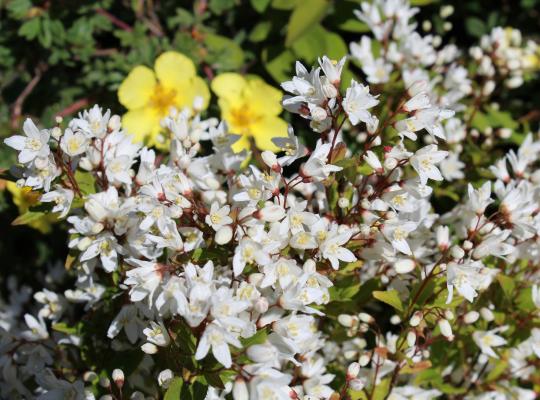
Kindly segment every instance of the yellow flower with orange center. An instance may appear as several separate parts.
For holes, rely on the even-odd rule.
[[[196,75],[196,69],[194,63],[186,56],[177,52],[170,51],[164,53],[157,58],[154,65],[154,70],[142,65],[135,67],[121,84],[118,90],[119,102],[129,110],[123,117],[122,121],[125,131],[135,136],[136,141],[142,141],[149,145],[163,145],[167,139],[159,133],[163,132],[160,123],[162,119],[168,115],[172,108],[179,110],[186,107],[192,107],[196,98],[201,98],[200,110],[206,109],[210,98],[210,94],[206,82],[200,77]]]
[[[226,121],[231,133],[241,135],[240,139],[233,145],[233,150],[237,152],[250,148],[250,137],[254,140],[257,147],[262,150],[279,151],[278,147],[270,140],[275,137],[287,137],[287,123],[278,116],[282,110],[281,102],[282,94],[279,90],[265,83],[261,78],[252,75],[244,76],[234,73],[224,73],[217,76],[211,83],[211,88],[218,97],[218,103],[221,110],[221,118]]]

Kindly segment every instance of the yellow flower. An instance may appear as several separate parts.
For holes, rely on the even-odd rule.
[[[160,120],[167,116],[171,108],[181,109],[185,107],[192,107],[195,98],[199,97],[203,99],[202,109],[206,109],[210,98],[210,94],[207,85],[203,79],[196,75],[196,69],[194,63],[187,57],[180,53],[170,51],[162,54],[155,61],[154,70],[142,65],[135,67],[121,84],[118,90],[118,97],[121,104],[129,110],[123,117],[122,122],[125,130],[134,135],[137,141],[145,141],[149,145],[163,145],[164,139],[158,135],[161,131]]]
[[[5,184],[7,189],[12,195],[13,202],[18,208],[20,216],[21,215],[25,214],[29,209],[32,206],[39,204],[40,193],[32,191],[30,187],[19,188],[14,182],[9,181]],[[43,233],[49,233],[51,230],[51,226],[54,221],[57,221],[57,215],[50,213],[28,223],[29,226]]]
[[[230,132],[242,136],[233,146],[233,150],[237,152],[250,147],[250,137],[254,139],[257,147],[262,150],[278,151],[279,149],[270,140],[275,137],[287,137],[287,123],[278,117],[282,110],[281,104],[282,92],[267,84],[257,76],[244,76],[234,73],[224,73],[217,76],[211,83],[211,88],[218,97],[218,101],[221,111],[221,118],[227,122]]]

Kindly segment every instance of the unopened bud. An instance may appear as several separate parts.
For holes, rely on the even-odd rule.
[[[232,396],[234,400],[248,400],[249,398],[249,394],[247,386],[245,381],[242,377],[238,376],[235,381],[234,384],[232,392]]]
[[[416,342],[416,333],[412,330],[408,332],[407,335],[406,340],[407,338],[407,343],[409,346],[410,347],[414,346]]]
[[[464,315],[464,319],[463,319],[466,324],[472,324],[476,322],[479,319],[480,315],[477,311],[471,311]]]
[[[411,326],[415,327],[419,325],[423,318],[423,314],[420,312],[415,312],[413,316],[411,318],[409,322]]]
[[[112,377],[117,387],[121,389],[124,384],[124,374],[122,370],[120,369],[114,369],[112,373]]]
[[[490,322],[494,320],[495,318],[493,312],[489,309],[485,307],[484,307],[480,309],[480,314],[485,321]]]
[[[268,309],[269,308],[269,304],[268,300],[264,297],[259,297],[255,302],[254,307],[255,311],[256,311],[261,314],[265,313]]]
[[[169,385],[172,381],[174,377],[174,376],[173,372],[169,369],[164,369],[166,370],[161,371],[158,376],[158,384],[162,387],[167,389]]]
[[[357,377],[360,371],[361,366],[360,365],[358,362],[353,362],[348,366],[347,373],[347,379],[349,380],[353,379]]]
[[[358,362],[361,367],[363,367],[367,365],[370,361],[371,358],[370,357],[368,354],[364,354],[359,358]]]
[[[355,391],[360,391],[364,388],[365,384],[363,380],[359,379],[354,379],[349,382],[349,386]]]
[[[411,259],[399,259],[401,260],[396,261],[394,265],[395,271],[399,274],[405,274],[410,272],[414,270],[415,266],[415,262]]]
[[[441,319],[438,321],[438,325],[442,335],[446,337],[446,338],[450,338],[453,337],[452,329],[450,323],[445,319]]]
[[[338,200],[338,206],[343,209],[349,207],[350,203],[349,199],[344,197],[340,197]]]
[[[157,346],[151,343],[145,343],[145,344],[141,346],[141,349],[144,353],[149,354],[154,354],[158,352],[158,350]]]
[[[229,243],[232,238],[233,234],[233,230],[231,226],[227,225],[226,225],[219,228],[215,235],[215,240],[218,245],[223,245]]]
[[[459,260],[463,258],[465,254],[465,252],[461,247],[457,246],[452,246],[451,250],[451,255],[454,259]]]
[[[121,127],[121,119],[119,115],[113,115],[109,120],[108,125],[108,129],[111,131],[116,131],[120,129]]]
[[[366,313],[362,312],[358,314],[358,318],[363,322],[370,324],[374,322],[374,318],[370,315]]]

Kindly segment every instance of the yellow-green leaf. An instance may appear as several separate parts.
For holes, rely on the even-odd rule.
[[[403,312],[403,306],[400,298],[398,292],[394,289],[390,290],[384,291],[373,291],[373,297],[380,301],[384,302],[384,303],[388,304],[399,311]]]

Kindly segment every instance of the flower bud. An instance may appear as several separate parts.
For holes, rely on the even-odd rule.
[[[265,313],[268,309],[269,308],[269,304],[268,300],[264,297],[259,297],[255,302],[254,307],[255,311],[256,311],[261,314]]]
[[[258,211],[259,220],[260,219],[266,222],[277,222],[282,220],[285,216],[285,212],[284,208],[278,205],[270,205],[272,206],[267,206]]]
[[[456,246],[452,246],[451,251],[450,249],[451,255],[454,259],[459,260],[463,258],[465,254],[464,250],[460,247],[455,245]]]
[[[465,240],[462,245],[463,249],[466,251],[468,251],[472,249],[473,247],[473,243],[471,241],[467,240]]]
[[[345,197],[340,197],[338,200],[338,206],[343,209],[349,207],[350,203],[349,199]]]
[[[360,391],[364,388],[365,384],[363,380],[359,379],[354,379],[349,382],[349,386],[355,391]]]
[[[420,312],[415,312],[413,316],[411,318],[409,322],[411,326],[415,327],[419,325],[423,318],[423,314]]]
[[[323,109],[323,108],[316,106],[311,109],[311,115],[312,119],[319,122],[325,120],[327,117],[328,116],[326,110]]]
[[[357,377],[360,371],[360,364],[357,362],[353,362],[348,366],[347,373],[347,380],[349,380],[353,379]]]
[[[399,259],[399,260],[395,262],[394,267],[397,273],[400,274],[405,274],[410,272],[414,270],[415,266],[415,262],[411,259]]]
[[[450,338],[453,337],[452,329],[450,323],[445,319],[441,319],[438,321],[438,325],[442,335],[446,337],[446,338]]]
[[[465,314],[463,319],[466,324],[472,324],[476,322],[479,318],[480,314],[476,311],[471,311],[466,314]]]
[[[169,369],[164,369],[166,370],[161,371],[158,376],[158,385],[164,388],[167,388],[171,382],[173,380],[174,376],[173,372]]]
[[[369,324],[373,323],[375,321],[373,317],[367,313],[362,312],[358,314],[358,317],[361,321],[366,323]]]
[[[412,330],[407,333],[407,337],[406,338],[408,346],[411,347],[415,345],[416,341],[416,333]]]
[[[338,322],[345,327],[349,327],[348,328],[352,327],[354,323],[354,319],[353,316],[346,314],[340,314],[338,317]]]
[[[489,309],[485,307],[484,307],[480,309],[480,314],[485,321],[489,322],[493,321],[495,317],[494,316],[493,312]]]
[[[107,377],[103,376],[99,378],[99,385],[104,388],[106,388],[110,387],[110,381]]]
[[[121,127],[121,119],[119,115],[113,115],[109,120],[108,125],[108,129],[111,131],[116,131],[120,129]]]
[[[225,225],[221,227],[220,227],[216,233],[215,236],[215,240],[218,245],[223,245],[228,243],[231,241],[233,234],[233,230],[231,226],[229,225]]]
[[[387,157],[384,162],[384,166],[387,170],[391,170],[397,167],[398,163],[398,161],[393,157]]]
[[[232,396],[234,400],[248,400],[249,398],[249,394],[247,386],[245,381],[242,377],[238,376],[235,381],[234,384],[232,392]]]
[[[361,356],[360,357],[358,362],[361,367],[362,367],[366,366],[370,361],[371,358],[370,357],[368,354],[364,354]]]
[[[121,389],[124,384],[124,374],[122,370],[120,369],[114,369],[112,373],[112,377],[117,387]]]
[[[153,354],[157,353],[158,349],[159,348],[155,345],[151,343],[148,342],[141,346],[141,350],[145,353],[150,355]]]
[[[91,382],[97,379],[98,379],[98,375],[93,371],[88,371],[83,374],[83,380],[86,382]]]
[[[390,323],[394,325],[397,325],[401,323],[401,318],[397,315],[393,315],[390,319]]]
[[[51,136],[57,140],[59,140],[62,135],[62,131],[59,127],[55,127],[51,129]]]

